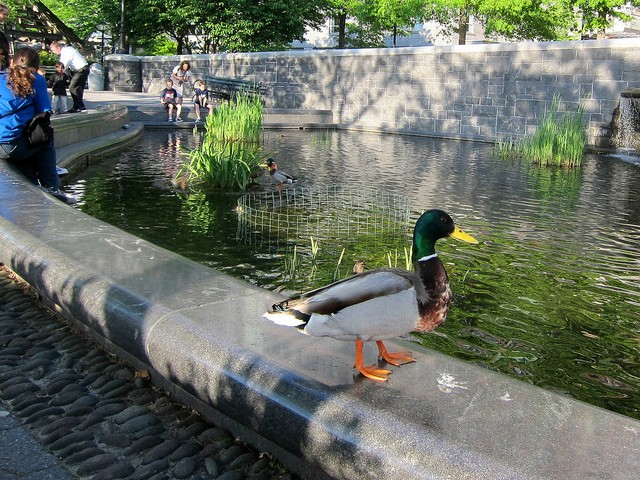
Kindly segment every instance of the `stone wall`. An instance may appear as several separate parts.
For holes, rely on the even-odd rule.
[[[125,92],[139,92],[143,91],[143,81],[141,67],[140,57],[129,55],[119,54],[110,56],[105,58],[105,90]]]
[[[332,111],[334,122],[349,128],[423,134],[452,138],[489,141],[518,137],[534,131],[541,117],[554,95],[561,95],[563,109],[574,111],[583,101],[590,144],[595,145],[605,144],[621,90],[640,87],[640,58],[637,54],[640,39],[480,45],[384,49],[305,51],[160,57],[140,57],[143,91],[160,92],[173,67],[183,59],[190,60],[196,79],[207,74],[261,81],[268,85],[266,107],[293,109],[324,109]],[[117,90],[122,81],[121,62],[116,58],[107,57],[108,89]]]

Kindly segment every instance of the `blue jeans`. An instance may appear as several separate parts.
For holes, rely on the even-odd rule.
[[[30,145],[25,137],[21,137],[14,142],[5,144],[0,144],[0,158],[8,161],[16,166],[32,183],[46,187],[60,188],[60,182],[56,168],[56,152],[53,140],[45,144],[37,146]]]

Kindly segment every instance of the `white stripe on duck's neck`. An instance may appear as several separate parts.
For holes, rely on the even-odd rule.
[[[433,258],[435,258],[438,256],[437,253],[434,253],[434,254],[426,256],[423,257],[418,259],[418,262],[422,262],[430,260]]]

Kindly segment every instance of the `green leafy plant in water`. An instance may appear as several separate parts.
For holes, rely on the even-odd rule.
[[[300,261],[297,252],[297,246],[294,245],[293,251],[291,255],[285,255],[284,260],[284,277],[289,285],[292,286],[295,284],[298,274],[300,265]]]
[[[312,237],[310,237],[311,247],[312,262],[315,264],[317,263],[317,259],[319,251],[319,243]]]
[[[505,159],[516,158],[519,154],[519,145],[517,141],[511,138],[507,139],[500,139],[496,141],[495,148],[495,152],[499,158]]]
[[[583,123],[584,106],[581,102],[576,112],[559,112],[560,97],[555,94],[549,108],[544,115],[534,134],[526,137],[519,142],[511,140],[501,140],[496,143],[497,154],[502,158],[509,158],[520,157],[528,159],[533,163],[545,166],[554,166],[575,167],[581,164],[586,144],[586,136]]]
[[[311,138],[311,144],[315,146],[321,146],[326,147],[330,146],[331,140],[331,133],[327,130],[320,132],[316,132],[312,133]]]
[[[334,281],[338,280],[340,277],[340,266],[343,260],[346,249],[347,248],[343,248],[342,250],[339,258],[334,271],[333,280]]]
[[[412,246],[408,247],[403,247],[404,253],[404,263],[403,268],[406,270],[413,270],[412,257]],[[393,252],[387,252],[387,256],[388,264],[389,268],[398,268],[398,265],[400,257],[398,250],[397,249]]]
[[[256,176],[264,160],[260,145],[260,136],[262,129],[263,106],[260,98],[239,94],[234,103],[224,104],[217,108],[214,114],[207,117],[205,126],[206,130],[200,146],[188,152],[188,159],[178,172],[177,178],[184,177],[193,188],[209,191],[217,190],[232,191],[245,190]]]
[[[342,247],[339,256],[337,250],[320,252],[319,243],[314,238],[310,238],[310,249],[303,248],[307,253],[300,253],[297,244],[284,255],[282,277],[288,288],[294,291],[303,291],[320,287],[327,284],[353,275],[353,270],[350,266],[346,271],[342,269],[347,252],[347,247]],[[402,254],[398,249],[386,251],[383,255],[371,254],[372,268],[387,266],[391,268],[403,268],[407,270],[413,270],[412,258],[412,247],[404,246]],[[323,259],[319,258],[322,252]],[[353,255],[358,259],[359,255]]]

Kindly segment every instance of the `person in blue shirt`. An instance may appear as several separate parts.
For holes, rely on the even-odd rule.
[[[36,116],[50,116],[51,107],[45,78],[37,72],[39,65],[39,55],[35,49],[28,47],[17,49],[7,69],[0,71],[0,158],[13,164],[34,184],[42,187],[51,194],[66,203],[75,203],[75,199],[63,193],[60,189],[60,182],[56,167],[56,154],[53,138],[41,145],[31,145],[23,132],[28,122]]]

